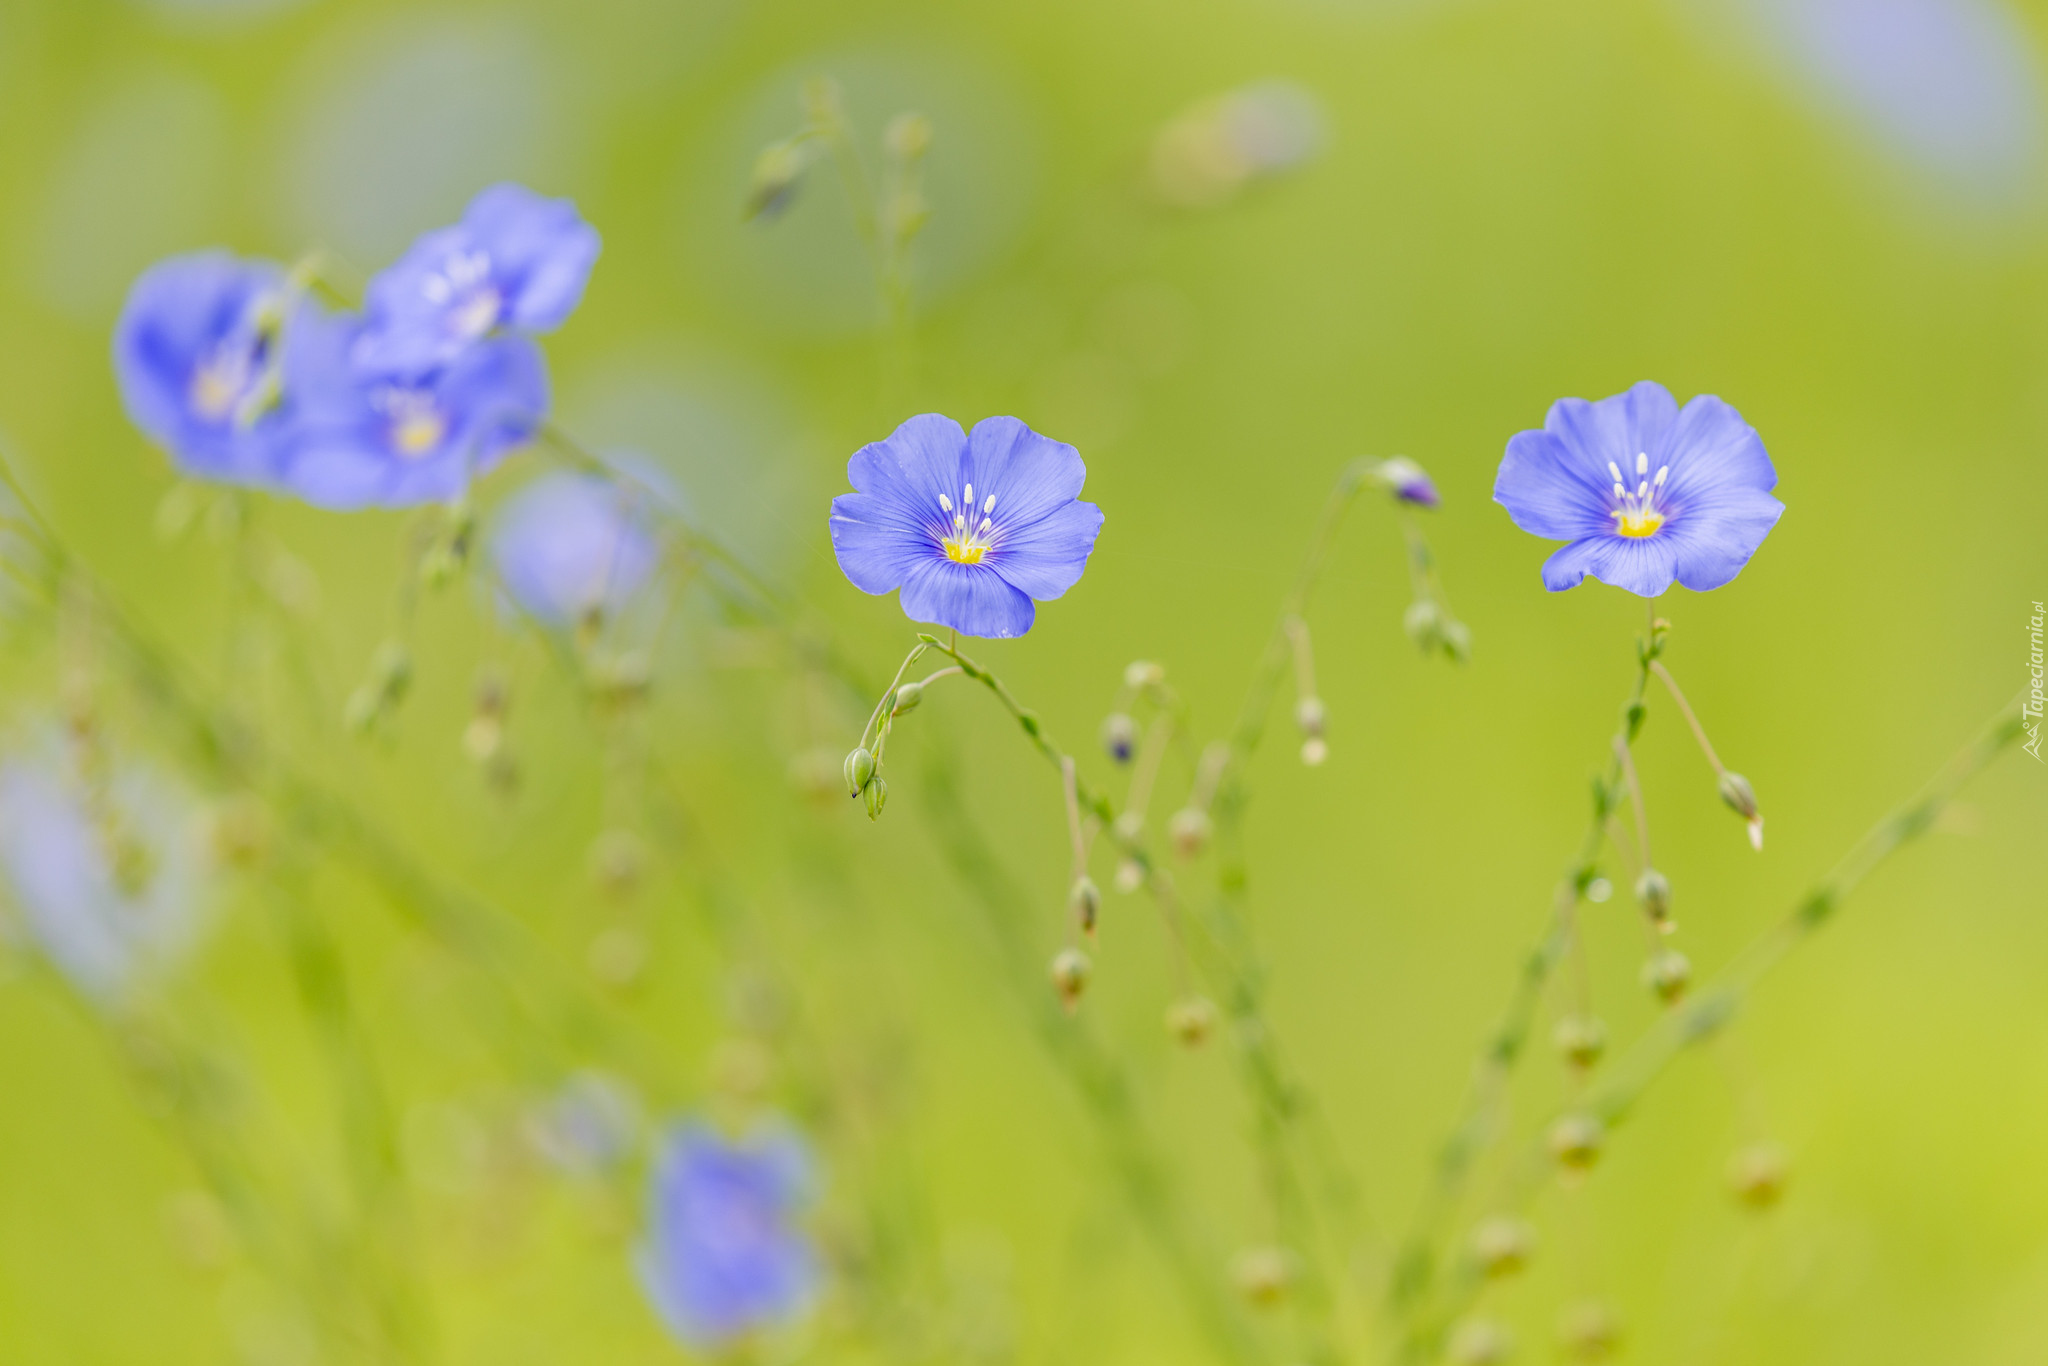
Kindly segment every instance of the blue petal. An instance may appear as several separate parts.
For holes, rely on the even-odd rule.
[[[1700,395],[1689,401],[1679,416],[1662,453],[1652,452],[1653,471],[1660,461],[1669,465],[1668,495],[1675,507],[1692,507],[1741,492],[1771,490],[1776,484],[1776,473],[1756,432],[1733,407],[1713,395]]]
[[[1597,533],[1607,522],[1610,480],[1604,473],[1597,482],[1584,472],[1581,463],[1554,434],[1544,429],[1520,432],[1509,441],[1493,492],[1494,500],[1506,508],[1518,529],[1547,539],[1568,540]]]
[[[848,475],[853,488],[888,505],[888,515],[902,525],[939,527],[943,531],[939,498],[943,494],[957,500],[961,492],[961,472],[969,438],[956,421],[939,414],[924,414],[907,419],[887,438],[860,448],[849,460]]]
[[[1075,447],[1041,436],[1016,417],[998,416],[980,420],[967,438],[968,457],[954,485],[972,483],[978,500],[995,494],[997,520],[1010,534],[1074,501],[1085,483],[1086,469]]]
[[[843,573],[859,590],[879,595],[899,588],[915,568],[940,552],[929,529],[908,524],[894,503],[872,494],[847,494],[833,499],[829,526],[835,554]]]
[[[1610,533],[1601,533],[1576,540],[1554,553],[1544,564],[1542,572],[1545,586],[1553,592],[1577,587],[1588,574],[1606,583],[1645,597],[1657,597],[1669,589],[1675,577],[1675,545],[1672,539],[1662,535],[1646,538],[1626,538]]]
[[[643,510],[635,506],[632,495],[607,478],[584,473],[558,472],[527,483],[498,514],[491,553],[499,579],[514,602],[531,616],[549,625],[572,626],[596,610],[614,614],[625,606],[654,573],[661,553]]]
[[[967,635],[984,638],[1010,638],[1024,635],[1034,622],[1035,610],[1031,597],[1011,585],[989,565],[963,565],[938,556],[920,563],[904,580],[900,600],[903,611],[914,620],[946,626]]]
[[[578,305],[602,245],[598,233],[581,218],[571,200],[547,198],[517,183],[501,183],[481,191],[466,209],[462,223],[492,258],[494,269],[509,287],[508,307],[510,324],[526,331],[547,331],[559,326]]]
[[[1010,585],[1038,601],[1056,600],[1082,576],[1104,519],[1098,505],[1070,500],[1050,514],[1020,529],[1009,530],[986,561]]]
[[[1690,590],[1705,591],[1725,585],[1740,572],[1782,515],[1785,505],[1760,489],[1735,489],[1720,495],[1710,509],[1695,507],[1666,525],[1654,540],[1670,542],[1677,580]]]

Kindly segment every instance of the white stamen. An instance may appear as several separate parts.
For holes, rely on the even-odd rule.
[[[1655,480],[1656,485],[1660,487],[1664,484],[1669,472],[1669,465],[1660,467]]]
[[[992,523],[990,518],[984,517],[981,522],[978,528],[977,534],[986,534],[991,527]]]
[[[1649,484],[1646,479],[1639,484],[1636,495],[1638,499],[1646,498],[1649,491]]]
[[[1617,482],[1612,486],[1614,495],[1619,498],[1625,496],[1626,492],[1624,487],[1621,483]]]
[[[1616,485],[1621,486],[1623,479],[1620,469],[1615,462],[1611,461],[1607,464],[1611,475]]]
[[[939,500],[942,510],[948,513],[953,512],[953,505],[948,495],[941,493]]]
[[[1648,458],[1646,453],[1639,453],[1636,464],[1636,471],[1639,476],[1646,474],[1648,469]]]
[[[969,483],[965,485],[964,494],[964,504],[970,508],[975,502],[972,485]]]
[[[991,494],[986,497],[983,507],[984,514],[992,513],[993,507],[995,503],[995,495]]]

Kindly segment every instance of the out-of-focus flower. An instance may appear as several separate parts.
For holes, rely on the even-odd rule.
[[[309,307],[292,301],[283,268],[272,262],[239,258],[225,251],[204,251],[171,258],[152,266],[134,282],[115,329],[113,364],[124,406],[135,425],[166,449],[183,472],[197,477],[246,484],[267,483],[282,422],[279,406],[284,333],[288,317]]]
[[[172,967],[193,940],[203,917],[204,869],[194,818],[197,808],[185,792],[149,769],[120,769],[93,798],[67,775],[56,756],[29,752],[0,763],[0,867],[29,934],[51,963],[84,994],[102,1004],[115,1004],[151,974]]]
[[[1377,480],[1399,501],[1426,508],[1434,508],[1440,505],[1440,495],[1426,472],[1413,461],[1403,457],[1394,457],[1381,463],[1374,474]]]
[[[367,324],[355,342],[354,360],[365,369],[376,373],[410,375],[455,361],[472,345],[502,329],[542,333],[560,325],[578,305],[601,246],[599,236],[567,199],[548,199],[523,186],[506,182],[486,189],[473,199],[458,224],[423,234],[399,261],[372,279],[366,295]]]
[[[1758,435],[1731,406],[1711,395],[1696,396],[1681,410],[1663,385],[1643,381],[1624,393],[1595,402],[1566,398],[1552,405],[1542,429],[1519,433],[1509,442],[1493,493],[1520,529],[1543,538],[1569,541],[1542,566],[1545,586],[1554,592],[1577,586],[1589,574],[1640,596],[1657,597],[1676,582],[1699,592],[1719,587],[1737,576],[1784,511],[1783,504],[1769,494],[1777,477]]]
[[[499,513],[491,550],[499,579],[513,603],[537,620],[553,626],[572,626],[597,616],[615,616],[644,587],[660,563],[661,549],[643,493],[598,474],[562,472],[539,477],[519,491]]]
[[[546,1160],[570,1175],[587,1176],[611,1169],[631,1155],[640,1137],[641,1111],[633,1090],[619,1078],[597,1072],[578,1072],[536,1108],[530,1118],[529,1135],[535,1147]]]
[[[338,509],[409,505],[453,499],[512,449],[530,439],[545,417],[549,401],[546,367],[537,346],[523,337],[503,336],[476,343],[446,367],[415,377],[367,373],[351,363],[361,325],[356,319],[300,317],[296,322],[284,369],[293,410],[279,461],[278,481],[291,492],[317,506]]]
[[[951,418],[927,413],[904,422],[889,438],[862,448],[849,461],[849,478],[857,492],[834,498],[829,523],[837,560],[848,579],[864,592],[882,594],[901,587],[901,606],[912,619],[951,627],[972,637],[1020,637],[1034,624],[1035,602],[1057,599],[1081,577],[1104,518],[1097,505],[1077,501],[1087,471],[1075,448],[1039,435],[1015,417],[987,417],[967,433]]]
[[[2009,197],[2038,182],[2044,108],[2042,77],[2034,45],[2015,9],[2003,0],[1734,0],[1759,40],[1776,56],[1786,76],[1904,162],[1970,193]]]
[[[811,1301],[819,1278],[812,1244],[797,1222],[809,1191],[809,1160],[800,1139],[785,1131],[768,1131],[734,1141],[700,1125],[687,1125],[670,1136],[654,1173],[649,1231],[638,1256],[641,1280],[656,1310],[679,1339],[695,1347],[714,1347],[799,1316]]]
[[[1197,102],[1167,123],[1154,140],[1148,168],[1151,188],[1164,201],[1175,206],[1195,208],[1215,206],[1229,200],[1253,181],[1292,171],[1315,156],[1324,142],[1324,120],[1319,103],[1311,92],[1291,82],[1268,80]]]

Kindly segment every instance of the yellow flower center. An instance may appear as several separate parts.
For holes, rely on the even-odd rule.
[[[964,488],[962,500],[957,507],[949,495],[941,494],[939,501],[944,520],[934,529],[941,547],[949,560],[955,563],[969,565],[979,564],[994,547],[999,533],[991,517],[996,502],[994,494],[988,495],[977,509],[973,487],[968,483]]]
[[[1624,538],[1643,539],[1654,536],[1668,519],[1659,502],[1669,473],[1668,465],[1659,468],[1653,481],[1649,476],[1649,461],[1646,453],[1639,453],[1635,464],[1636,486],[1632,490],[1627,486],[1619,465],[1610,461],[1608,467],[1613,480],[1612,492],[1616,505],[1609,515],[1615,520],[1617,533]]]
[[[381,389],[372,395],[371,404],[388,421],[387,436],[393,450],[404,459],[420,459],[437,451],[449,433],[447,419],[430,393],[421,390],[393,386]]]

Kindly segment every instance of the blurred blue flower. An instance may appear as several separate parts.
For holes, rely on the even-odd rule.
[[[701,1125],[688,1125],[670,1135],[653,1176],[651,1226],[638,1258],[644,1289],[667,1325],[686,1345],[712,1347],[800,1315],[812,1300],[818,1275],[813,1247],[795,1220],[808,1194],[809,1160],[800,1140],[785,1131],[772,1131],[741,1140],[728,1139]]]
[[[176,256],[153,265],[134,282],[115,328],[113,366],[124,405],[134,424],[169,451],[178,467],[191,476],[246,484],[266,483],[281,423],[279,380],[283,336],[288,315],[307,308],[291,300],[282,266],[215,250]]]
[[[475,344],[447,366],[411,377],[364,372],[352,363],[361,320],[303,315],[296,321],[285,361],[285,387],[291,399],[291,418],[278,460],[277,482],[306,501],[325,508],[398,507],[454,499],[510,450],[528,441],[544,421],[549,401],[546,367],[536,345],[522,337],[497,337]]]
[[[203,861],[194,826],[195,807],[187,794],[145,769],[120,770],[93,801],[53,754],[30,753],[9,758],[0,768],[0,867],[29,935],[54,966],[84,994],[103,1004],[114,1004],[153,971],[168,968],[191,943],[202,919]]]
[[[2044,103],[2040,68],[2027,27],[2013,7],[2000,0],[1738,0],[1751,25],[1803,87],[1838,110],[1900,159],[1942,177],[1961,190],[2004,197],[2036,186]]]
[[[1578,585],[1588,574],[1642,596],[1655,597],[1677,582],[1698,592],[1718,587],[1735,578],[1783,513],[1783,504],[1769,494],[1777,478],[1758,435],[1731,406],[1711,395],[1696,396],[1681,410],[1666,388],[1644,381],[1624,393],[1595,402],[1565,398],[1551,406],[1543,429],[1521,432],[1510,440],[1493,492],[1520,529],[1544,538],[1569,541],[1542,566],[1545,586],[1555,592]]]
[[[491,547],[498,577],[511,600],[529,615],[551,626],[573,626],[596,615],[615,616],[649,580],[660,563],[661,549],[645,493],[598,474],[562,472],[536,478],[512,497],[499,514]]]
[[[578,304],[601,246],[599,236],[568,200],[547,199],[520,185],[505,182],[482,191],[471,202],[458,224],[423,234],[400,260],[371,280],[366,296],[367,324],[356,344],[355,360],[365,369],[386,374],[415,374],[453,361],[474,343],[502,329],[541,333],[560,325]]]
[[[637,1096],[626,1082],[603,1072],[580,1071],[567,1080],[532,1113],[529,1132],[536,1149],[553,1165],[572,1176],[590,1176],[614,1167],[632,1155],[641,1134],[641,1112]]]
[[[1098,506],[1078,501],[1086,470],[1075,448],[1040,436],[1015,417],[987,417],[966,434],[951,418],[927,413],[904,422],[888,439],[863,447],[849,461],[849,479],[858,492],[834,498],[829,523],[838,563],[853,585],[873,595],[901,588],[901,606],[912,619],[947,626],[973,637],[1020,637],[1034,624],[1035,602],[1057,599],[1081,577],[1104,518]]]
[[[1436,508],[1440,503],[1440,495],[1426,472],[1414,462],[1404,457],[1394,457],[1381,463],[1377,470],[1377,477],[1383,485],[1399,501],[1426,508]]]

